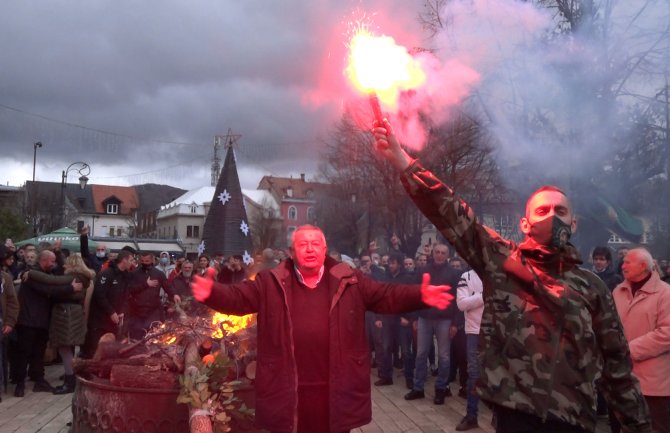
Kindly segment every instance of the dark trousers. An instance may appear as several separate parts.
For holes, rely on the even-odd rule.
[[[670,396],[644,396],[650,411],[652,423],[652,427],[655,432],[670,432]]]
[[[159,309],[145,315],[131,315],[128,322],[128,331],[130,339],[138,340],[144,337],[155,322],[162,322],[162,311]]]
[[[6,352],[5,347],[6,349],[6,343],[4,337],[0,331],[0,385],[6,388],[7,380],[6,376],[7,366],[7,362],[5,354]],[[0,391],[0,395],[3,393]]]
[[[414,371],[416,354],[416,346],[411,322],[406,326],[399,326],[399,335],[402,357],[404,375],[406,379],[413,380]]]
[[[86,359],[92,358],[95,353],[97,349],[98,343],[100,339],[104,334],[112,331],[98,327],[97,327],[89,321],[89,327],[87,331],[84,344],[80,348],[79,357]]]
[[[539,417],[515,410],[496,405],[493,410],[496,421],[496,433],[535,433],[539,432],[546,433],[588,433],[586,430],[574,425],[555,420],[548,420],[544,421]]]
[[[462,389],[466,389],[468,376],[467,371],[467,348],[465,332],[463,328],[459,328],[457,332],[451,341],[451,357],[449,383],[453,382],[458,377],[459,384]]]
[[[12,369],[15,381],[22,384],[25,381],[27,368],[29,376],[32,380],[37,381],[44,378],[44,362],[43,362],[48,340],[48,330],[46,329],[17,325],[16,329],[18,339],[16,347],[17,351],[15,359],[16,367]]]
[[[662,396],[644,396],[646,402],[649,408],[652,424],[652,429],[656,432],[670,432],[670,397]],[[611,432],[614,433],[619,433],[623,430],[618,420],[610,410],[609,416]]]
[[[396,352],[396,341],[398,340],[398,336],[400,325],[400,320],[399,316],[381,316],[382,325],[381,334],[382,343],[381,364],[378,372],[381,379],[393,380],[393,353]],[[404,352],[402,356],[406,356]]]

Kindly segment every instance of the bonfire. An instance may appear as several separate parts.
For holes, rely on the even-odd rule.
[[[111,334],[102,337],[94,357],[89,360],[78,359],[75,364],[75,372],[86,379],[123,387],[179,390],[177,402],[189,405],[190,429],[192,433],[230,432],[232,420],[249,422],[254,416],[254,410],[236,397],[236,390],[251,387],[255,378],[256,366],[256,324],[255,315],[239,317],[216,313],[191,299],[185,299],[182,305],[177,305],[170,310],[170,318],[162,323],[156,323],[140,341],[130,341]]]

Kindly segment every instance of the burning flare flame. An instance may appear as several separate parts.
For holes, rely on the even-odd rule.
[[[227,334],[236,333],[243,329],[245,329],[254,324],[255,316],[252,314],[241,316],[228,315],[216,312],[212,318],[211,323],[216,326],[216,330],[212,334],[212,338],[220,339],[224,337],[224,332]]]
[[[396,44],[393,38],[386,36],[375,36],[362,25],[354,34],[349,44],[349,59],[346,72],[353,86],[359,91],[366,94],[376,93],[384,104],[395,109],[400,91],[413,89],[422,85],[427,79],[419,61],[411,56],[406,48]]]

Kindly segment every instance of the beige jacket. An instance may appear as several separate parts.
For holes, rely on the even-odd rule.
[[[657,273],[653,272],[649,281],[632,296],[631,283],[626,280],[617,286],[613,292],[614,300],[624,328],[624,334],[629,343],[634,373],[639,379],[643,395],[650,396],[670,396],[670,285],[662,281]]]

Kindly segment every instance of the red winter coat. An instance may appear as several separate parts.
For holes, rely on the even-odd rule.
[[[372,281],[343,263],[327,258],[325,275],[331,296],[330,315],[329,374],[330,432],[346,431],[369,423],[371,419],[370,355],[365,330],[365,311],[370,310],[378,313],[393,314],[425,308],[418,285],[396,285]],[[254,280],[232,285],[214,284],[213,292],[205,302],[209,306],[224,313],[239,315],[257,313],[258,339],[256,390],[256,423],[258,427],[274,431],[296,432],[297,426],[297,394],[298,384],[291,319],[289,311],[291,288],[287,286],[295,280],[293,260],[286,260],[273,269],[260,272]]]

